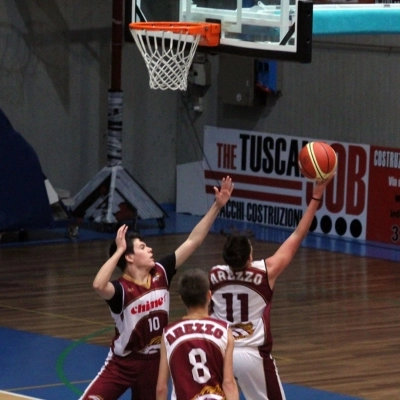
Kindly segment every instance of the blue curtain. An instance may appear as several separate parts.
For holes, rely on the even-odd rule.
[[[0,230],[5,231],[50,227],[53,223],[53,219],[51,210],[44,181],[45,178],[41,168],[39,160],[35,151],[19,133],[15,131],[10,122],[0,107]]]

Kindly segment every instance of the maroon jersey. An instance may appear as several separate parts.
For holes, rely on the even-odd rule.
[[[164,339],[169,366],[173,384],[172,400],[197,400],[226,399],[222,390],[224,358],[228,340],[228,323],[211,318],[192,320],[188,319],[173,323],[164,329]]]
[[[159,353],[162,331],[167,324],[169,303],[168,287],[175,272],[176,261],[175,252],[159,261],[151,271],[147,285],[141,285],[134,282],[129,276],[125,275],[117,280],[112,282],[115,288],[115,293],[112,299],[107,301],[113,318],[115,322],[115,335],[112,341],[111,348],[104,365],[99,373],[86,390],[80,399],[116,399],[121,397],[126,390],[130,388],[135,394],[135,398],[144,400],[155,399],[155,389],[158,375],[159,359]]]
[[[175,256],[163,259],[165,269],[161,263],[157,263],[151,272],[151,277],[147,286],[136,284],[129,276],[124,275],[114,283],[116,290],[115,298],[108,302],[110,306],[112,316],[115,322],[115,335],[113,339],[111,347],[114,354],[123,357],[134,352],[137,357],[147,356],[153,354],[159,354],[162,333],[163,329],[168,323],[169,301],[169,283],[175,270]]]

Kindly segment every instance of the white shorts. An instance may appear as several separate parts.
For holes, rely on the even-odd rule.
[[[247,400],[286,400],[286,399],[275,362],[271,355],[267,358],[263,358],[260,354],[257,348],[247,347],[235,347],[233,356],[234,374],[237,380],[241,390]]]

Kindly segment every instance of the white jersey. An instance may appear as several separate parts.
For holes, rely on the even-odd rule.
[[[212,311],[211,316],[217,319],[228,321],[231,325],[232,332],[235,340],[235,346],[245,346],[258,347],[260,351],[270,352],[272,348],[272,339],[270,329],[270,309],[273,292],[269,285],[267,272],[264,259],[259,261],[254,261],[251,266],[241,271],[234,272],[226,265],[218,265],[213,267],[209,273],[210,286],[212,293]]]
[[[135,353],[137,357],[141,357],[154,354],[159,354],[161,340],[162,330],[168,323],[169,301],[170,301],[168,287],[169,283],[168,274],[172,274],[175,269],[175,264],[168,265],[168,273],[161,264],[157,263],[151,271],[151,277],[150,286],[146,287],[136,284],[130,277],[125,275],[118,279],[120,293],[118,297],[122,296],[122,310],[117,313],[111,310],[111,314],[115,322],[115,326],[116,334],[112,342],[111,348],[114,354],[123,357],[127,356],[128,354]]]

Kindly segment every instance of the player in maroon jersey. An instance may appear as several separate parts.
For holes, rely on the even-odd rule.
[[[209,277],[212,294],[212,317],[229,321],[235,340],[235,344],[233,360],[234,364],[234,373],[239,385],[247,400],[284,400],[285,396],[275,363],[271,355],[272,347],[272,340],[270,324],[270,310],[274,286],[277,278],[290,263],[309,229],[326,187],[332,178],[318,182],[314,188],[312,199],[294,232],[287,238],[273,255],[265,259],[254,261],[252,246],[248,236],[240,234],[233,234],[228,237],[224,246],[223,257],[226,264],[214,266],[209,273]]]
[[[228,176],[222,180],[220,189],[214,187],[215,201],[209,210],[192,231],[184,243],[179,246],[173,253],[155,263],[152,250],[138,235],[127,235],[127,226],[120,227],[115,240],[110,249],[110,257],[100,269],[93,282],[93,287],[100,297],[107,301],[115,324],[115,333],[110,350],[104,365],[97,376],[87,388],[81,399],[90,400],[98,399],[111,400],[117,399],[129,388],[132,392],[132,400],[155,400],[155,389],[158,373],[161,337],[163,329],[168,324],[169,300],[169,287],[176,268],[183,264],[202,243],[221,209],[230,198],[233,188],[232,179]],[[112,281],[112,275],[117,265],[122,271],[122,275],[119,279]]]
[[[211,294],[207,273],[199,269],[190,269],[183,273],[178,283],[178,292],[187,309],[187,314],[179,321],[168,325],[164,330],[161,345],[161,356],[157,387],[157,400],[167,400],[169,375],[171,375],[173,384],[172,400],[239,400],[239,393],[233,373],[233,366],[232,359],[234,342],[229,323],[209,317],[208,313]]]

